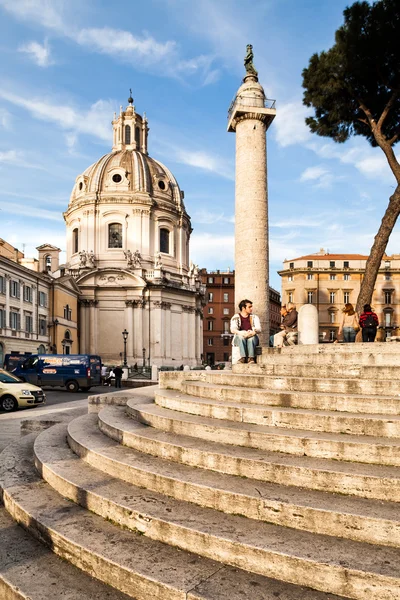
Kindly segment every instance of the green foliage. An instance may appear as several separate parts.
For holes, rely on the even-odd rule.
[[[382,127],[382,134],[392,145],[399,139],[395,136],[400,133],[400,0],[380,0],[371,4],[365,1],[357,2],[344,10],[344,24],[337,30],[333,47],[311,57],[308,68],[303,70],[304,104],[315,109],[315,116],[305,119],[311,130],[321,136],[331,137],[337,142],[343,142],[353,135],[364,135],[372,145],[377,146],[365,109],[377,123],[390,99],[390,109]]]

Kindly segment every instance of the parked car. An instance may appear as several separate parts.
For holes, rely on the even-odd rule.
[[[31,384],[22,381],[17,377],[10,373],[0,368],[0,409],[7,412],[13,411],[20,407],[34,406],[45,403],[46,399],[44,392],[41,388]]]

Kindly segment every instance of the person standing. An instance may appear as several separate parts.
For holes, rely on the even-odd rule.
[[[115,383],[115,387],[118,388],[122,388],[122,381],[123,369],[119,366],[118,366],[114,368]]]
[[[342,312],[343,312],[338,332],[339,337],[343,332],[343,341],[346,343],[354,343],[356,338],[356,334],[359,329],[359,323],[358,316],[354,309],[353,305],[350,303],[346,303],[344,307]]]
[[[370,304],[365,304],[363,312],[360,316],[359,320],[362,331],[362,342],[374,342],[376,337],[377,329],[379,322],[378,318],[375,312],[372,311]]]
[[[255,364],[255,349],[259,342],[257,334],[261,332],[261,328],[260,321],[257,315],[253,315],[253,306],[250,300],[244,299],[239,304],[239,313],[235,314],[231,319],[230,326],[231,333],[234,334],[232,345],[239,347],[240,355],[239,363],[244,363]]]

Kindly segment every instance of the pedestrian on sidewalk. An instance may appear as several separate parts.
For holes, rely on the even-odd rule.
[[[114,368],[115,383],[115,387],[118,388],[122,388],[122,385],[121,380],[122,382],[123,369],[119,366],[118,366]]]

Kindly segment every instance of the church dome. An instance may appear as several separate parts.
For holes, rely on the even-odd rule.
[[[76,201],[85,200],[88,196],[101,194],[102,197],[109,195],[113,197],[118,196],[131,196],[136,193],[143,193],[153,198],[171,202],[177,206],[182,206],[182,194],[175,178],[166,166],[139,150],[124,148],[105,155],[85,170],[83,174],[77,177],[70,199],[70,208]]]

